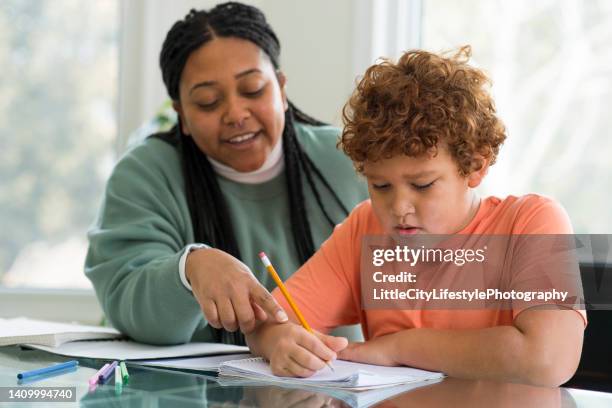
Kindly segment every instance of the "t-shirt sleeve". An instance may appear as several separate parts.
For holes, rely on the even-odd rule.
[[[307,322],[313,329],[326,333],[338,326],[360,323],[359,270],[361,235],[360,230],[363,226],[365,214],[363,206],[358,206],[343,223],[337,226],[330,237],[324,242],[319,250],[297,271],[284,283]],[[297,321],[288,303],[280,291],[277,289],[272,292],[274,297],[294,321]]]
[[[564,209],[558,202],[544,197],[533,196],[521,206],[516,224],[519,236],[514,242],[515,256],[512,263],[513,272],[512,274],[511,289],[520,292],[556,291],[560,297],[562,292],[567,292],[566,301],[558,299],[525,301],[521,300],[513,302],[513,317],[517,318],[518,314],[531,307],[549,304],[561,305],[572,308],[577,311],[586,325],[586,314],[581,304],[582,292],[579,267],[571,223],[569,217]]]

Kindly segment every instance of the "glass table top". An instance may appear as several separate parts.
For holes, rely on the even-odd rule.
[[[612,394],[575,389],[535,387],[517,384],[482,381],[473,381],[448,378],[436,383],[412,389],[406,386],[390,397],[384,389],[361,393],[317,391],[259,384],[229,382],[217,379],[213,373],[175,371],[128,364],[130,381],[119,390],[115,388],[113,379],[93,390],[89,389],[88,380],[106,362],[80,358],[78,369],[31,382],[18,382],[16,373],[63,362],[70,359],[39,351],[10,346],[0,348],[0,387],[4,392],[0,407],[113,407],[344,407],[378,406],[383,407],[463,406],[544,407],[612,407]],[[24,402],[14,398],[8,401],[7,390],[26,389],[25,387],[75,387],[75,402]]]

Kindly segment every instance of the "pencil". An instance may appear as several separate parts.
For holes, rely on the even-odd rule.
[[[259,256],[267,270],[272,277],[276,284],[279,288],[292,309],[294,313],[298,319],[301,325],[309,332],[314,334],[312,329],[305,319],[295,303],[292,298],[270,261],[263,251],[259,253]],[[325,361],[326,365],[330,368],[331,371],[334,371],[330,361]]]

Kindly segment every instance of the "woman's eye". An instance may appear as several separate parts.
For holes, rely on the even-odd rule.
[[[258,96],[263,93],[264,87],[261,87],[261,88],[251,91],[245,91],[242,93],[246,96],[250,97],[254,97]]]
[[[417,184],[412,184],[413,187],[418,190],[425,190],[432,186],[434,184],[435,180],[431,182],[426,184],[421,185]]]
[[[372,184],[373,189],[378,190],[384,190],[389,188],[390,186],[390,184],[386,183],[382,183],[380,184]]]
[[[208,111],[213,110],[217,105],[218,104],[217,101],[213,101],[215,102],[205,103],[197,103],[197,105],[200,109]]]

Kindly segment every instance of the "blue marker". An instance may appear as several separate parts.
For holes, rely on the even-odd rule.
[[[67,362],[59,364],[44,368],[28,371],[21,373],[17,374],[17,379],[23,379],[40,375],[46,374],[53,373],[78,366],[78,361],[72,360]]]

